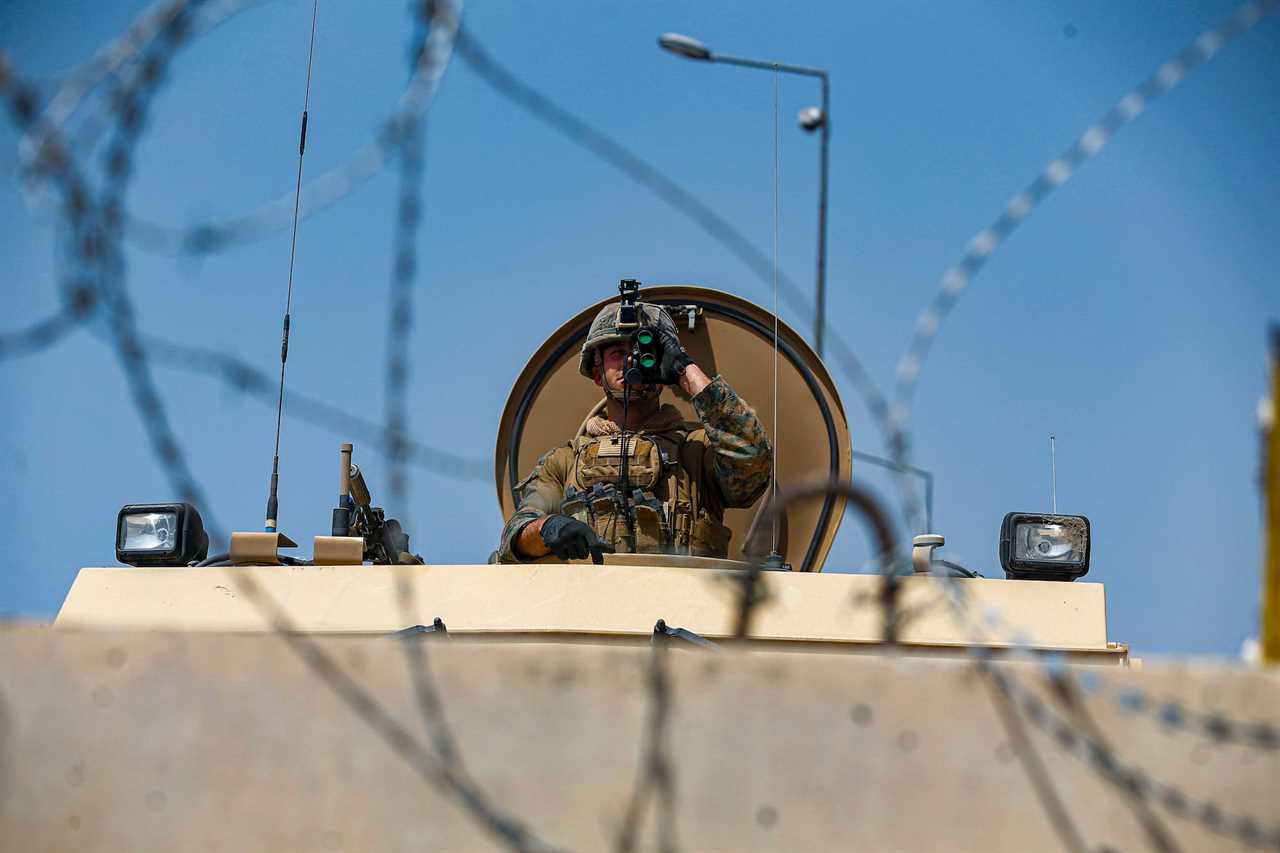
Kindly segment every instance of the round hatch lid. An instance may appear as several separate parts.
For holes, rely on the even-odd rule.
[[[850,477],[851,463],[849,429],[839,394],[823,363],[797,332],[782,321],[778,322],[778,423],[774,425],[773,356],[774,315],[767,310],[735,295],[692,285],[657,285],[640,289],[640,301],[665,306],[680,330],[681,340],[693,359],[711,377],[719,373],[756,412],[774,443],[779,487],[806,477]],[[529,473],[543,454],[573,438],[587,416],[603,400],[600,388],[578,373],[579,351],[592,320],[602,307],[619,299],[616,295],[585,307],[542,343],[516,380],[504,408],[496,443],[495,481],[504,519],[515,510],[513,486]],[[787,511],[784,558],[795,570],[820,571],[843,517],[845,498],[831,495],[822,500],[791,505]],[[744,560],[742,547],[767,495],[749,509],[726,509],[724,522],[733,532],[728,557]],[[679,388],[665,390],[662,398],[678,407],[688,420],[698,420],[692,406]]]

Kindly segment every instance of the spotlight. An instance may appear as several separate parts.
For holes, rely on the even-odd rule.
[[[118,561],[135,566],[184,566],[191,561],[205,559],[208,551],[208,540],[200,515],[194,506],[186,503],[163,503],[159,504],[125,505],[118,514],[116,533],[116,557]]]
[[[999,547],[1000,560],[1008,579],[1072,581],[1085,575],[1088,571],[1090,555],[1090,525],[1088,517],[1023,513],[1008,513],[1001,524]]]

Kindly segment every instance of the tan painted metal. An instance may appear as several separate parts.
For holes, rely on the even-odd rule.
[[[684,555],[652,554],[604,554],[604,565],[625,565],[641,567],[655,567],[734,570],[740,571],[749,569],[752,564],[746,561]]]
[[[318,536],[314,536],[313,549],[313,562],[323,565],[361,565],[364,551],[364,541],[362,537],[356,536]]]
[[[229,554],[230,562],[240,565],[279,565],[278,549],[283,547],[296,548],[297,544],[284,534],[276,532],[238,531],[232,533]]]
[[[272,635],[130,634],[0,627],[0,837],[6,850],[143,850],[508,850],[469,817],[461,802],[423,779],[301,660],[287,639]],[[676,847],[685,850],[764,851],[1046,851],[1063,849],[995,711],[990,685],[969,665],[887,658],[686,651],[675,647],[667,659],[671,699],[668,732]],[[464,774],[495,807],[559,850],[616,850],[616,837],[640,771],[650,702],[647,682],[648,650],[570,646],[494,646],[427,638],[419,642]],[[1151,664],[1106,672],[1109,691],[1088,698],[1089,712],[1125,763],[1232,816],[1253,815],[1265,833],[1276,822],[1280,767],[1276,754],[1166,728],[1149,715],[1126,712],[1110,697],[1133,689],[1202,713],[1225,708],[1236,719],[1280,725],[1280,677],[1234,667]],[[1149,841],[1125,797],[1055,739],[1025,719],[1031,744],[1089,851],[1149,849]],[[403,647],[384,638],[317,637],[318,647],[412,738],[428,743]],[[1243,850],[1190,815],[1177,817],[1155,802],[1150,806],[1183,851]],[[1031,668],[1004,669],[1060,716],[1062,712]],[[657,850],[654,797],[635,849]]]
[[[778,425],[772,423],[772,315],[759,306],[731,294],[691,285],[658,285],[642,289],[641,299],[703,305],[709,309],[697,317],[692,333],[688,329],[686,312],[676,311],[674,318],[691,357],[712,377],[718,373],[755,409],[776,445],[779,484],[815,474],[826,476],[831,464],[829,434],[820,415],[818,401],[797,368],[784,357],[779,360]],[[580,342],[596,312],[617,297],[589,305],[554,332],[534,354],[513,385],[500,422],[495,452],[495,485],[504,518],[514,511],[508,462],[521,399],[537,384],[525,416],[517,450],[519,478],[525,477],[545,452],[568,441],[601,398],[600,389],[577,372]],[[834,426],[838,478],[848,480],[851,470],[849,428],[838,391],[822,362],[794,329],[780,321],[778,338],[793,350],[814,377],[820,398],[827,404]],[[797,503],[788,509],[789,537],[786,560],[799,569],[812,539],[818,537],[815,565],[820,570],[843,516],[844,498],[837,498],[826,524],[818,530],[820,502]],[[725,522],[733,532],[729,557],[737,559],[760,504],[748,510],[727,510]],[[717,306],[744,315],[769,331],[767,335],[714,311]],[[663,397],[681,409],[687,419],[696,420],[691,404],[669,390]]]
[[[279,601],[298,629],[311,632],[390,632],[406,627],[396,596],[397,578],[408,580],[418,623],[441,617],[452,634],[490,634],[576,638],[620,636],[647,639],[658,619],[714,639],[732,635],[737,611],[736,574],[716,569],[564,563],[524,565],[389,566],[81,569],[55,621],[58,627],[137,630],[262,631],[271,627],[251,601],[239,593],[236,576],[246,574]],[[1104,590],[1102,584],[958,579],[974,621],[958,620],[944,598],[943,581],[927,577],[902,577],[901,608],[910,615],[900,635],[907,646],[962,648],[971,645],[1010,646],[1011,638],[976,624],[981,615],[993,609],[1034,634],[1036,647],[1124,660],[1127,649],[1107,642]],[[882,613],[877,603],[881,579],[873,575],[769,572],[763,576],[768,600],[758,608],[752,623],[753,639],[775,643],[878,644],[883,635]]]

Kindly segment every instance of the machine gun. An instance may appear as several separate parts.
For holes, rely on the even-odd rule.
[[[383,508],[372,506],[369,491],[359,467],[352,463],[350,467],[351,496],[354,513],[349,535],[360,535],[364,540],[365,545],[364,558],[375,564],[423,564],[423,558],[409,551],[409,536],[403,530],[399,521],[393,518],[386,518]]]
[[[341,450],[341,467],[339,504],[333,513],[332,535],[337,536],[361,536],[364,542],[363,559],[378,565],[395,565],[424,564],[423,559],[410,551],[409,536],[403,530],[399,521],[393,518],[386,518],[383,508],[373,506],[369,489],[358,466],[351,462],[352,444],[344,443]]]

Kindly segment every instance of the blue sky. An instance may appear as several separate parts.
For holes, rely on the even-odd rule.
[[[915,409],[915,461],[936,472],[936,520],[951,555],[997,577],[996,534],[1005,511],[1048,509],[1048,433],[1058,435],[1058,507],[1090,516],[1095,536],[1090,580],[1107,583],[1110,635],[1144,653],[1233,653],[1256,628],[1261,546],[1255,408],[1266,388],[1265,327],[1280,316],[1280,186],[1275,155],[1280,148],[1280,22],[1273,16],[1236,41],[1122,132],[1001,247],[945,325],[922,376]],[[772,78],[766,73],[683,61],[657,50],[659,32],[686,31],[724,52],[829,68],[833,81],[828,315],[885,389],[941,274],[1009,199],[1131,87],[1235,7],[1206,3],[804,3],[717,3],[473,2],[464,10],[467,29],[510,71],[668,173],[768,251],[772,230]],[[620,277],[703,283],[769,305],[769,289],[736,258],[648,192],[502,99],[460,61],[449,68],[428,122],[410,422],[419,441],[488,460],[508,388],[530,353],[564,318],[612,291]],[[0,523],[0,611],[47,617],[56,611],[79,566],[111,564],[114,515],[123,503],[171,499],[110,348],[84,329],[43,353],[0,365],[0,472],[15,499]],[[234,214],[291,190],[311,3],[280,0],[245,11],[179,54],[151,110],[126,203],[138,216],[179,226]],[[298,238],[289,388],[380,418],[396,183],[393,169],[303,224]],[[274,371],[288,255],[288,232],[197,260],[128,249],[128,282],[144,331],[224,350]],[[320,3],[306,175],[336,166],[375,132],[402,87],[411,32],[403,3]],[[275,412],[207,378],[156,366],[175,427],[221,524],[241,530],[260,526],[270,463]],[[6,332],[57,310],[57,222],[22,191],[13,126],[0,122],[0,256],[5,260]],[[0,46],[26,74],[50,84],[129,24],[141,3],[8,3],[0,8]],[[429,562],[483,562],[502,524],[492,486],[414,470],[408,527]],[[812,80],[782,79],[780,247],[782,269],[806,288],[813,278],[818,141],[795,128],[794,114],[818,99]],[[327,531],[337,434],[286,419],[282,449],[281,528],[300,538]],[[856,523],[847,519],[827,570],[861,567],[869,549]],[[883,454],[883,439],[843,378],[855,448]],[[385,489],[386,463],[356,448],[375,487]],[[856,472],[889,497],[892,481],[863,467]],[[782,318],[808,334],[811,319],[784,308]]]

